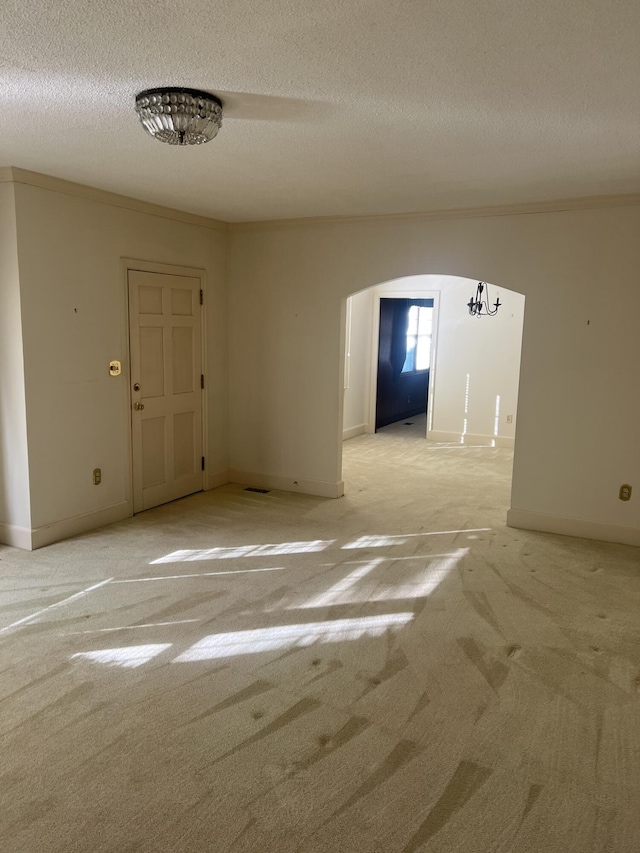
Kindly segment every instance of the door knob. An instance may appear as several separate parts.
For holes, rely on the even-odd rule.
[[[133,406],[134,410],[138,411],[144,409],[144,405],[143,403],[135,402]]]

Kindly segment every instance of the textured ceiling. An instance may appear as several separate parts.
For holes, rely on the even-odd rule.
[[[107,0],[4,0],[0,14],[0,165],[25,168],[228,221],[424,211],[640,191],[640,2],[633,0],[316,0]],[[145,134],[132,107],[136,91],[165,84],[202,88],[218,94],[225,106],[222,131],[212,143],[180,149],[159,143]]]

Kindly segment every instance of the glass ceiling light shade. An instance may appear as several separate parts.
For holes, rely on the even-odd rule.
[[[135,109],[145,130],[153,137],[163,142],[174,145],[185,145],[202,144],[215,138],[222,124],[222,102],[214,95],[194,89],[174,87],[166,87],[146,90],[136,94]]]

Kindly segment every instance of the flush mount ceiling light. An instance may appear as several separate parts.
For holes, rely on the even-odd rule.
[[[496,314],[501,304],[498,297],[492,310],[489,306],[488,297],[488,285],[483,282],[478,282],[475,297],[472,297],[467,305],[470,315],[475,316],[492,316]],[[483,301],[483,295],[485,284],[487,287],[487,298]]]
[[[135,109],[145,130],[153,137],[163,142],[174,145],[187,145],[200,144],[210,141],[217,135],[222,123],[222,102],[215,96],[209,93],[193,89],[174,87],[166,87],[146,90],[136,94]]]

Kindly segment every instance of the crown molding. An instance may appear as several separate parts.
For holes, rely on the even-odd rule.
[[[229,222],[230,231],[245,231],[310,227],[352,224],[394,223],[479,218],[588,210],[606,208],[636,206],[640,205],[640,193],[629,194],[607,195],[496,206],[389,214],[378,214],[355,216],[330,216],[258,221]]]
[[[117,207],[220,231],[227,231],[229,226],[226,222],[147,202],[141,200],[43,174],[15,167],[2,167],[0,171],[0,182],[12,182],[28,185]]]
[[[25,184],[114,206],[224,232],[301,228],[350,224],[375,224],[448,220],[524,215],[635,206],[640,205],[640,193],[596,196],[494,206],[424,211],[406,213],[308,217],[282,219],[228,222],[178,210],[47,175],[15,167],[0,167],[0,183],[12,182]]]

